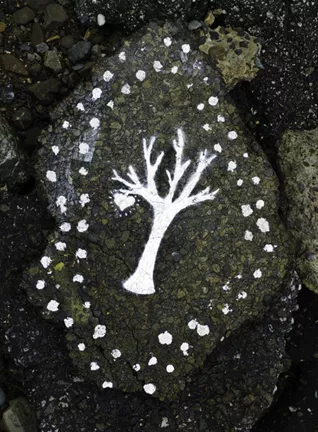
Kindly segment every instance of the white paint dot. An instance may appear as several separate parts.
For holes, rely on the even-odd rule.
[[[183,44],[181,48],[182,48],[182,51],[186,54],[190,52],[190,45],[188,44]]]
[[[84,343],[79,343],[78,346],[79,351],[84,351],[86,347]]]
[[[141,368],[140,364],[136,363],[138,364],[133,365],[133,369],[138,372]]]
[[[80,196],[80,200],[79,201],[82,207],[83,207],[88,203],[90,202],[90,199],[88,194],[86,192],[85,194],[81,194]]]
[[[71,224],[67,222],[65,222],[61,225],[60,226],[61,231],[65,232],[69,232],[71,229]]]
[[[57,301],[53,300],[51,300],[47,305],[47,309],[51,311],[52,312],[58,311],[59,303]]]
[[[54,154],[57,155],[59,152],[60,151],[58,146],[53,146],[51,147]]]
[[[52,262],[51,258],[47,256],[43,256],[40,261],[43,267],[45,268],[49,267],[50,263]]]
[[[104,81],[107,82],[108,82],[113,78],[114,74],[108,70],[104,72],[103,77]]]
[[[81,142],[79,145],[79,153],[85,155],[83,154],[87,154],[89,151],[89,145],[87,143]]]
[[[81,275],[79,274],[75,274],[77,275],[74,275],[73,280],[73,282],[76,282],[83,283],[84,279],[85,278]]]
[[[260,178],[257,176],[256,176],[252,178],[252,182],[257,185],[260,183]]]
[[[83,303],[83,307],[87,309],[89,309],[91,305],[92,304],[88,301],[87,301]]]
[[[156,365],[158,362],[156,357],[154,355],[153,358],[152,356],[148,362],[148,365],[151,366]]]
[[[222,309],[223,314],[227,315],[229,312],[232,312],[232,308],[231,310],[228,304],[225,304],[223,308]]]
[[[227,170],[231,172],[232,172],[237,168],[237,164],[236,161],[231,161],[228,163],[228,167]]]
[[[113,383],[108,381],[104,381],[102,385],[102,388],[113,388]]]
[[[82,166],[79,170],[79,173],[84,176],[86,176],[88,173],[88,171],[83,167]]]
[[[197,327],[197,331],[198,335],[202,337],[209,334],[210,332],[209,326],[208,325],[204,325],[198,324]]]
[[[197,109],[200,111],[202,111],[204,109],[204,105],[205,104],[201,103],[197,105]]]
[[[79,221],[77,225],[77,229],[79,232],[83,232],[87,231],[87,230],[89,226],[89,223],[88,225],[85,219],[84,219],[80,221]]]
[[[249,204],[247,205],[242,205],[241,208],[242,213],[244,217],[247,217],[253,213],[253,211],[250,205]]]
[[[256,224],[261,231],[265,233],[270,231],[270,229],[268,221],[264,218],[259,218],[256,223]]]
[[[85,111],[85,109],[83,103],[81,103],[81,102],[77,104],[76,107],[77,109],[81,111]]]
[[[197,319],[192,319],[192,320],[188,322],[188,325],[189,329],[194,330],[195,330],[198,324],[198,323]]]
[[[114,106],[114,104],[113,100],[112,100],[108,102],[107,105],[109,107],[113,110]]]
[[[46,177],[49,181],[54,182],[58,181],[57,180],[56,173],[54,171],[48,170],[46,173]]]
[[[266,244],[263,249],[264,251],[269,252],[274,252],[274,248],[273,245],[269,244]]]
[[[244,153],[243,156],[244,158],[248,158],[249,157],[248,153]]]
[[[90,369],[93,371],[99,370],[100,368],[100,366],[96,363],[98,362],[91,362],[90,365]]]
[[[122,354],[120,350],[116,349],[114,349],[113,351],[112,349],[111,355],[112,355],[114,359],[120,358]]]
[[[38,280],[36,286],[37,289],[40,290],[44,289],[45,285],[45,281],[43,280]]]
[[[231,140],[235,140],[238,136],[236,132],[235,131],[232,131],[228,132],[228,138]]]
[[[173,66],[171,69],[171,73],[176,74],[178,71],[178,66]]]
[[[54,244],[56,245],[55,246],[57,250],[61,251],[65,251],[65,250],[67,246],[65,242],[58,242]]]
[[[72,327],[74,323],[74,322],[73,318],[69,317],[68,317],[64,319],[65,326],[68,328]]]
[[[218,97],[212,96],[208,99],[208,101],[209,105],[214,106],[216,106],[217,105],[219,100]]]
[[[100,98],[102,94],[102,90],[99,88],[94,88],[92,92],[92,100],[94,100],[94,101]]]
[[[212,129],[209,124],[206,124],[202,126],[206,131],[208,131]]]
[[[70,123],[69,122],[65,120],[62,125],[62,128],[67,129],[70,127]]]
[[[256,203],[256,208],[259,209],[263,208],[265,204],[263,200],[258,200]]]
[[[144,81],[146,77],[146,72],[142,70],[138,70],[136,74],[136,78],[141,81]]]
[[[170,37],[166,37],[165,39],[164,37],[164,41],[163,39],[165,46],[169,47],[170,45],[171,47],[172,41]]]
[[[259,269],[257,269],[253,274],[254,278],[259,279],[257,278],[261,278],[262,274],[262,271]]]
[[[218,115],[217,117],[217,121],[220,122],[225,122],[225,117],[221,115]]]
[[[105,24],[106,20],[104,15],[102,14],[98,14],[97,17],[97,23],[99,26],[103,26]]]
[[[106,334],[106,327],[107,326],[98,324],[99,325],[96,325],[94,330],[93,339],[96,339],[104,337]]]
[[[175,369],[173,365],[169,364],[168,366],[167,364],[166,370],[168,373],[172,373],[174,370]]]
[[[156,61],[158,60],[154,61],[153,66],[156,72],[160,72],[162,70],[163,66],[160,61]]]
[[[148,394],[153,394],[156,390],[156,386],[154,384],[150,383],[149,384],[145,384],[143,387],[144,391]]]
[[[100,125],[100,120],[95,117],[91,119],[89,123],[92,128],[95,129],[99,127]]]
[[[131,93],[131,88],[129,84],[127,82],[124,86],[122,86],[121,91],[123,94],[127,94],[126,95]]]
[[[190,347],[188,343],[186,342],[185,342],[181,344],[180,349],[183,353],[183,355],[188,356],[188,354],[189,356],[188,351]]]
[[[244,299],[247,297],[247,293],[244,291],[240,291],[242,292],[238,293],[237,300]]]
[[[165,332],[158,335],[158,337],[159,343],[165,345],[163,344],[170,345],[172,342],[173,338],[171,334],[167,331],[165,331]]]
[[[126,61],[126,53],[124,52],[120,52],[118,56],[120,61],[122,62]]]
[[[248,241],[252,241],[253,239],[253,235],[251,231],[247,230],[246,230],[244,235],[244,239]]]
[[[79,248],[78,248],[76,252],[76,258],[80,259],[84,259],[87,258],[87,251],[83,249]]]
[[[67,207],[65,205],[67,201],[66,197],[62,196],[59,196],[56,201],[56,206],[61,208],[60,209],[61,213],[65,213],[67,209]]]
[[[161,426],[159,427],[164,428],[169,427],[169,422],[167,417],[163,417],[162,419]]]
[[[240,178],[237,182],[237,186],[242,186],[243,182],[242,178],[241,180]]]

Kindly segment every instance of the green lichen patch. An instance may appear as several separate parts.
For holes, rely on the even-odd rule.
[[[185,385],[188,375],[201,366],[220,340],[246,321],[265,313],[264,296],[274,296],[285,274],[287,265],[286,236],[277,213],[277,180],[261,150],[246,138],[237,112],[229,102],[219,75],[203,54],[193,49],[193,40],[171,24],[160,27],[153,24],[126,41],[122,49],[110,58],[103,59],[95,69],[93,92],[81,87],[55,112],[56,123],[53,128],[42,135],[42,149],[38,166],[38,178],[57,223],[57,228],[40,262],[33,264],[26,280],[29,298],[43,307],[46,315],[58,320],[64,320],[71,357],[82,373],[104,388],[119,388],[125,391],[143,391],[160,398],[176,398]]]

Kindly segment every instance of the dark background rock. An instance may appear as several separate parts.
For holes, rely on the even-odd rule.
[[[32,9],[28,8],[30,7],[25,7],[21,9],[20,9],[14,13],[12,17],[14,21],[18,24],[22,24],[23,25],[27,24],[33,20],[35,16],[35,14]]]

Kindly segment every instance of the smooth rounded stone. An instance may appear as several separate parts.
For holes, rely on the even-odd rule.
[[[63,37],[62,37],[59,42],[62,49],[69,49],[75,44],[76,40],[74,36],[72,35],[67,35]]]
[[[44,37],[43,30],[40,24],[38,23],[34,23],[32,27],[32,31],[30,39],[31,41],[32,46],[35,47],[40,44],[44,42]]]
[[[12,121],[15,126],[19,129],[25,130],[26,129],[32,124],[33,120],[32,114],[30,110],[28,108],[22,107],[13,112],[12,117]]]
[[[17,74],[17,75],[28,76],[28,73],[23,63],[17,58],[14,55],[10,54],[0,54],[0,65],[5,71]]]
[[[35,14],[33,10],[28,7],[24,7],[24,8],[17,10],[12,16],[13,20],[18,24],[26,25],[27,24],[32,21],[35,17]]]
[[[36,44],[36,49],[37,53],[38,53],[42,54],[47,52],[49,49],[49,47],[47,43],[43,42],[41,43],[37,45]]]
[[[55,3],[53,3],[48,5],[45,9],[44,20],[44,28],[52,30],[57,29],[63,26],[66,21],[67,21],[68,17],[66,10],[60,5]]]
[[[24,276],[24,284],[30,300],[42,308],[44,316],[65,324],[70,354],[80,373],[95,381],[100,388],[118,388],[128,392],[141,391],[158,398],[179,399],[193,373],[204,367],[206,361],[223,339],[244,326],[270,313],[263,300],[265,295],[273,295],[275,308],[285,307],[278,299],[283,279],[289,281],[288,267],[291,253],[285,246],[288,237],[278,213],[278,181],[262,150],[244,134],[244,126],[224,87],[218,71],[206,55],[193,49],[194,41],[187,31],[168,24],[162,27],[153,24],[125,40],[122,48],[111,57],[101,59],[94,69],[94,87],[89,91],[84,83],[53,112],[54,124],[40,138],[42,146],[37,167],[37,179],[57,227],[39,261],[33,263]],[[265,394],[274,391],[272,378]],[[178,251],[180,260],[172,260],[172,254]],[[258,395],[254,405],[263,409]],[[132,366],[137,364],[141,366],[137,372]]]
[[[0,408],[5,404],[6,400],[6,398],[4,390],[1,387],[0,390]]]
[[[3,412],[1,421],[0,422],[1,430],[4,432],[37,432],[38,428],[37,427],[36,416],[26,398],[20,396],[19,398],[9,401],[9,407]]]
[[[48,104],[52,102],[54,95],[58,94],[59,93],[61,88],[61,84],[59,80],[54,78],[50,78],[50,79],[41,82],[35,83],[29,86],[28,87],[26,91],[30,92],[33,96],[43,104]]]
[[[44,56],[44,66],[50,69],[56,73],[60,72],[62,70],[62,66],[57,52],[52,50],[48,51],[47,51]]]
[[[88,59],[90,56],[92,44],[88,41],[79,41],[68,50],[68,54],[67,54],[69,59],[73,64]]]

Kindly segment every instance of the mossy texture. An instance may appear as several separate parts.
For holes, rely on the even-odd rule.
[[[162,27],[153,24],[127,40],[121,50],[111,57],[101,61],[94,71],[94,92],[82,86],[55,111],[55,126],[41,135],[42,148],[37,169],[38,178],[57,223],[57,229],[50,240],[41,262],[33,264],[25,281],[30,299],[43,306],[44,314],[57,320],[65,320],[70,354],[81,372],[101,385],[117,387],[125,391],[141,391],[147,383],[155,385],[154,397],[174,399],[185,386],[187,376],[200,367],[219,341],[245,322],[265,313],[264,296],[274,296],[285,275],[288,261],[286,235],[277,213],[277,180],[263,153],[245,134],[237,112],[229,100],[216,70],[207,63],[205,55],[192,49],[193,41],[185,32],[169,24]],[[196,166],[200,151],[218,155],[203,173],[193,193],[199,192],[210,186],[212,190],[219,189],[216,199],[186,208],[178,214],[169,227],[160,246],[154,273],[156,292],[151,295],[136,295],[124,290],[122,283],[135,271],[152,227],[153,211],[149,204],[136,196],[132,206],[120,211],[114,199],[114,193],[121,185],[113,179],[113,168],[127,180],[128,167],[132,165],[142,181],[146,181],[142,141],[156,135],[152,158],[152,164],[162,150],[165,154],[155,179],[159,194],[164,197],[169,189],[166,170],[174,171],[175,155],[172,144],[180,127],[186,138],[184,160],[191,159],[191,167],[180,183],[179,193]],[[167,331],[172,337],[172,343],[161,344],[159,336]],[[95,338],[97,325],[105,326],[107,333]],[[87,258],[78,258],[79,249],[87,251]],[[89,202],[81,204],[83,194],[88,194]],[[157,358],[157,364],[148,365],[153,356]],[[84,277],[81,282],[73,280],[76,275]],[[70,224],[67,231],[60,229],[65,223]],[[200,335],[198,324],[207,331]],[[167,372],[168,364],[174,367],[173,372]]]

